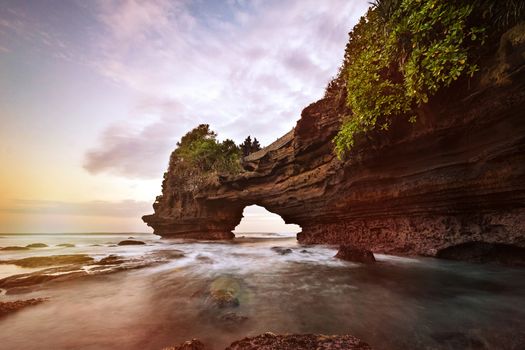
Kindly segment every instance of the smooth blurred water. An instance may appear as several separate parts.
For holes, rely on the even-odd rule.
[[[23,245],[40,242],[51,246],[28,251],[0,252],[0,260],[32,256],[84,253],[98,258],[112,254],[137,258],[153,252],[174,249],[184,252],[184,257],[146,268],[44,285],[23,294],[0,296],[0,301],[23,299],[34,297],[50,297],[48,302],[12,314],[0,320],[0,349],[158,349],[196,337],[220,350],[239,338],[264,332],[289,333],[353,334],[378,349],[525,349],[525,270],[492,265],[480,265],[443,261],[427,258],[405,258],[377,255],[378,263],[373,265],[354,264],[335,259],[336,248],[329,246],[300,246],[294,238],[268,235],[262,238],[246,235],[231,242],[194,242],[161,239],[149,234],[130,234],[137,239],[146,242],[146,246],[115,246],[130,235],[112,235],[2,236],[0,246]],[[219,308],[210,302],[209,290],[219,286],[234,290],[240,303],[239,307]],[[270,248],[277,246],[293,249],[291,254],[281,255]],[[0,265],[0,276],[9,274],[14,265]],[[62,243],[76,244],[74,248],[55,247]],[[232,312],[247,319],[231,318]]]

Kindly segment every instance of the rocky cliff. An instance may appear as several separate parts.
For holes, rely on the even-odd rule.
[[[370,133],[359,140],[344,162],[334,156],[332,140],[340,125],[343,116],[350,112],[346,110],[344,91],[316,102],[305,108],[295,128],[270,146],[244,159],[245,172],[235,176],[221,177],[215,183],[193,191],[180,191],[168,169],[163,186],[163,192],[154,205],[155,214],[144,216],[144,220],[158,235],[212,239],[233,237],[232,230],[241,220],[244,207],[256,204],[280,215],[288,223],[298,224],[303,228],[297,239],[304,243],[326,243],[349,244],[379,252],[402,254],[438,255],[447,249],[477,242],[505,244],[525,248],[525,45],[524,24],[504,35],[491,55],[483,59],[482,69],[474,79],[460,81],[436,96],[417,112],[418,120],[414,125],[400,118],[386,131]]]

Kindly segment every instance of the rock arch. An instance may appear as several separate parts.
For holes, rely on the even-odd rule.
[[[184,191],[167,183],[154,206],[155,214],[143,216],[144,221],[162,236],[222,239],[233,237],[232,231],[241,220],[244,207],[255,203],[280,216],[287,222],[301,225],[302,231],[297,238],[304,243],[348,244],[377,252],[432,255],[448,247],[472,241],[480,241],[525,246],[525,119],[522,114],[525,109],[525,59],[508,72],[509,83],[501,84],[471,83],[470,90],[461,82],[443,92],[418,111],[418,123],[412,124],[402,118],[395,120],[388,131],[372,133],[358,139],[351,154],[343,162],[334,155],[332,142],[343,117],[352,114],[346,109],[344,92],[323,99],[305,108],[295,128],[266,148],[243,159],[245,171],[235,176],[219,177],[217,183],[195,191]]]

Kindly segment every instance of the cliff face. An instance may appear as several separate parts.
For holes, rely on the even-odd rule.
[[[282,216],[286,222],[301,225],[302,231],[298,236],[299,242],[350,244],[377,252],[435,255],[447,248],[470,242],[503,243],[525,247],[525,42],[524,35],[511,40],[505,34],[494,57],[485,58],[482,71],[475,80],[461,82],[441,93],[418,111],[418,120],[414,125],[400,118],[387,132],[372,133],[360,139],[345,161],[339,161],[333,152],[332,139],[337,132],[343,115],[347,114],[343,95],[325,98],[305,108],[295,128],[273,144],[244,159],[245,168],[249,170],[237,176],[220,178],[216,183],[195,191],[179,191],[168,170],[163,187],[163,194],[154,205],[155,213],[143,218],[161,236],[204,238],[231,238],[233,229],[240,222],[244,206],[256,204]]]

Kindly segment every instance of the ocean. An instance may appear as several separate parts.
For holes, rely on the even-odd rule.
[[[38,242],[47,246],[20,250],[0,250],[0,302],[44,297],[46,301],[0,318],[0,349],[158,349],[194,338],[221,350],[235,340],[264,332],[289,333],[353,334],[379,350],[414,349],[525,349],[525,270],[489,264],[484,265],[417,257],[411,258],[376,254],[377,264],[368,265],[346,262],[335,258],[336,246],[301,246],[294,237],[281,234],[240,234],[230,242],[212,242],[164,239],[145,233],[117,234],[0,234],[0,247],[25,247]],[[73,260],[50,262],[46,257],[66,255]],[[144,245],[118,245],[122,240],[144,241]],[[227,300],[216,300],[217,293],[225,291]]]

